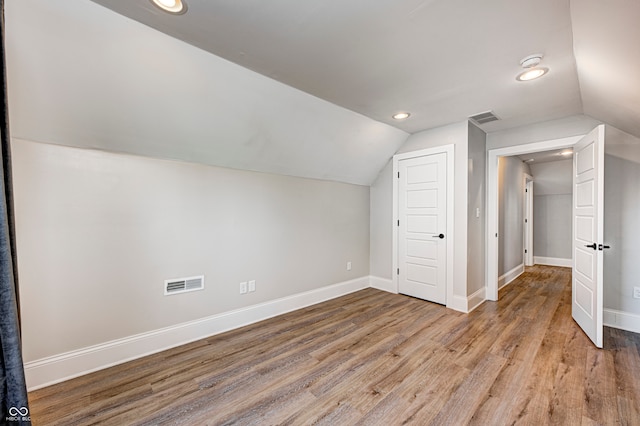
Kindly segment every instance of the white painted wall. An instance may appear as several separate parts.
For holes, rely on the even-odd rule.
[[[606,138],[605,153],[605,206],[604,211],[605,219],[604,240],[611,248],[604,253],[604,308],[640,315],[640,299],[633,299],[633,286],[640,287],[640,222],[640,139],[634,137],[607,126],[605,132]],[[636,324],[635,329],[640,328],[640,324]]]
[[[378,176],[370,188],[370,276],[392,280],[392,244],[393,208],[392,204],[393,186],[393,162],[390,160]]]
[[[500,157],[498,167],[498,194],[499,218],[498,241],[499,246],[498,267],[498,273],[500,277],[523,263],[524,247],[523,235],[524,207],[524,193],[525,189],[524,174],[530,174],[529,167],[517,157]]]
[[[465,121],[412,134],[396,153],[402,153],[451,144],[455,144],[455,176],[454,180],[455,190],[454,211],[452,216],[449,211],[448,216],[453,218],[455,230],[454,242],[454,286],[453,290],[454,296],[463,297],[465,301],[468,293],[467,284],[467,229],[468,207],[467,200],[468,194],[467,190],[468,186],[468,122]]]
[[[561,119],[548,121],[501,131],[490,133],[487,136],[487,150],[507,147],[561,138],[586,134],[602,122],[584,115],[576,115]]]
[[[570,260],[572,256],[572,211],[573,159],[538,164],[534,162],[529,165],[534,181],[534,216],[533,220],[534,228],[534,256]]]
[[[468,192],[467,227],[468,231],[467,250],[467,295],[471,295],[485,286],[486,243],[485,239],[486,209],[485,205],[486,201],[486,134],[472,123],[468,123]],[[476,216],[476,208],[480,213]]]
[[[11,128],[13,136],[28,140],[209,164],[233,168],[370,185],[388,160],[409,135],[405,132],[337,106],[210,54],[86,0],[45,1],[37,0],[6,1],[6,46]]]
[[[369,188],[364,186],[252,172],[37,143],[14,138],[13,152],[24,357],[26,362],[264,302],[369,275]],[[164,279],[202,275],[206,277],[205,291],[163,297]],[[257,292],[239,295],[239,282],[256,279]],[[352,271],[346,271],[346,261],[352,261]]]

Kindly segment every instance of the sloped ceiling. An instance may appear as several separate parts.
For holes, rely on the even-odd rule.
[[[407,137],[407,133],[273,80],[133,21],[87,0],[44,1],[38,0],[9,0],[5,5],[9,113],[12,138],[194,162],[232,168],[369,185]]]
[[[339,105],[411,133],[464,119],[476,113],[493,110],[502,120],[481,127],[489,132],[582,113],[616,126],[629,133],[640,136],[640,48],[640,2],[629,0],[489,0],[480,2],[464,0],[357,0],[348,2],[233,0],[187,0],[190,12],[181,16],[169,16],[157,10],[147,1],[93,0],[116,11],[229,60]],[[520,70],[519,60],[532,53],[544,53],[543,65],[552,71],[543,79],[527,83],[516,82],[514,78]],[[402,123],[392,121],[391,114],[404,110],[411,111],[413,117]]]
[[[640,138],[640,48],[640,2],[629,0],[485,0],[356,0],[345,2],[268,0],[187,0],[189,11],[176,17],[160,11],[147,0],[67,0],[63,2],[7,0],[8,31],[16,15],[24,14],[10,51],[10,83],[29,93],[28,86],[43,85],[54,78],[37,75],[37,69],[53,72],[62,86],[80,85],[70,95],[61,87],[46,99],[32,94],[23,99],[16,95],[11,99],[12,127],[34,138],[51,134],[59,125],[40,126],[43,134],[36,134],[26,117],[43,115],[61,97],[66,99],[64,117],[94,124],[72,138],[109,139],[92,143],[97,147],[207,162],[227,166],[367,184],[409,134],[457,121],[490,109],[502,120],[480,126],[488,133],[584,113]],[[532,53],[544,53],[543,65],[551,70],[545,78],[525,83],[516,81],[520,59]],[[189,50],[118,13],[199,48]],[[413,115],[403,123],[392,120],[392,113],[409,110]],[[162,79],[177,74],[181,82],[177,88],[167,86]],[[191,104],[190,115],[173,105]],[[99,97],[97,112],[87,105]],[[169,120],[156,118],[172,109]],[[104,84],[104,91],[96,93],[95,84]],[[147,118],[141,110],[153,104]],[[254,77],[246,68],[269,78]],[[70,140],[65,129],[58,138]],[[216,76],[223,75],[227,82],[222,85]],[[276,89],[274,79],[284,84]]]

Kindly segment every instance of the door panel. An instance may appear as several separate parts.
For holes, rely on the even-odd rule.
[[[447,153],[430,155],[399,161],[398,210],[398,258],[399,274],[398,283],[400,293],[409,295],[442,304],[446,304],[446,256],[447,250],[446,227]],[[441,233],[445,238],[438,238]]]
[[[572,303],[572,316],[597,347],[602,347],[603,285],[603,251],[596,248],[603,243],[603,206],[604,140],[604,126],[601,125],[588,134],[574,146],[573,246]]]

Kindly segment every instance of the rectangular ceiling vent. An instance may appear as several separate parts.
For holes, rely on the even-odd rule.
[[[470,119],[478,124],[485,124],[490,122],[499,120],[499,116],[498,118],[492,111],[489,111],[485,112],[479,113],[469,117],[469,119]]]
[[[181,278],[175,279],[165,280],[164,289],[164,295],[170,295],[193,291],[202,290],[204,289],[204,276],[195,276],[197,277]]]

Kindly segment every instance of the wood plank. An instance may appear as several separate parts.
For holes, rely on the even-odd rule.
[[[475,424],[607,424],[640,425],[640,336],[631,333],[605,328],[605,349],[596,349],[571,319],[571,271],[567,268],[533,266],[500,292],[500,302],[487,302],[468,315],[410,297],[368,289],[348,295],[30,393],[30,413],[34,425],[290,424],[311,424]]]

